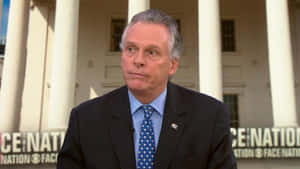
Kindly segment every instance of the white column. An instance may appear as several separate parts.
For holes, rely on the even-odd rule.
[[[0,131],[17,131],[19,126],[21,104],[24,78],[26,54],[25,50],[26,46],[27,32],[28,23],[29,5],[29,1],[11,0],[10,2],[10,6],[8,24],[8,28],[5,54],[3,71],[1,91],[0,106]]]
[[[288,0],[266,0],[267,22],[268,41],[269,57],[270,76],[271,82],[272,102],[274,123],[274,127],[282,127],[297,126],[297,120],[295,99],[294,76],[292,60],[292,53],[290,33],[289,23],[288,8]]]
[[[79,14],[79,0],[57,0],[56,3],[55,30],[54,39],[54,44],[52,60],[50,90],[49,102],[48,123],[48,129],[66,129],[69,117],[69,113],[74,104],[75,83],[76,75],[77,51],[78,26]]]
[[[131,18],[136,14],[145,10],[146,10],[150,8],[150,0],[128,0],[128,22],[130,22]]]
[[[199,78],[200,92],[207,94],[221,100],[223,99],[222,82],[222,67],[221,50],[220,23],[219,4],[219,0],[198,0],[198,42],[199,60],[198,58],[199,66]]]

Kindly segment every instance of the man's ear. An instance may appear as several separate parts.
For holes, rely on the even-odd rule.
[[[172,59],[170,63],[169,76],[173,76],[176,72],[178,67],[178,59],[174,58],[176,59]]]

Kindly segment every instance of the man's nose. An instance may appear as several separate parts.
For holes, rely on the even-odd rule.
[[[138,51],[134,56],[134,60],[133,60],[135,65],[136,65],[140,67],[140,66],[144,66],[145,62],[144,54],[142,50]]]

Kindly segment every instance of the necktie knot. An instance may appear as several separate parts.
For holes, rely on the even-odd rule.
[[[142,106],[144,113],[144,118],[146,119],[150,119],[154,111],[154,108],[150,105],[144,105]]]

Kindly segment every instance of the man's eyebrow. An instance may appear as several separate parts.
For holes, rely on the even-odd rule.
[[[145,48],[150,49],[158,49],[159,50],[161,48],[156,45],[149,45]]]
[[[125,41],[125,45],[135,45],[137,44],[131,41],[127,41],[126,43]]]
[[[149,49],[155,49],[160,50],[160,47],[154,44],[149,44],[151,45],[148,45],[144,48]],[[129,45],[137,46],[135,42],[131,41],[126,41],[124,44],[124,46],[131,46]]]

